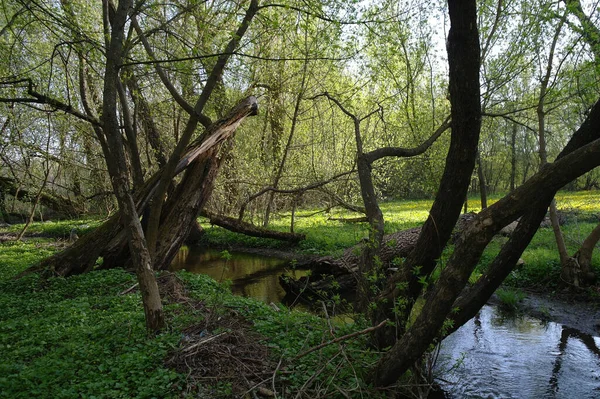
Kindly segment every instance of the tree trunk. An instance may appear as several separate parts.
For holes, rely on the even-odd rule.
[[[104,147],[104,154],[113,187],[119,206],[121,221],[126,232],[128,245],[133,259],[133,263],[140,288],[145,315],[147,331],[157,332],[164,328],[165,323],[161,300],[157,284],[152,267],[152,260],[149,253],[134,200],[130,191],[127,163],[117,115],[117,96],[119,81],[119,70],[124,54],[123,44],[125,24],[129,13],[133,6],[132,0],[119,0],[118,5],[110,21],[111,30],[109,46],[106,55],[106,67],[104,77],[103,102],[101,122],[108,146]],[[111,5],[105,2],[105,13]],[[109,26],[104,26],[107,31]]]
[[[443,337],[471,318],[482,306],[513,266],[535,232],[557,190],[579,176],[600,165],[600,100],[591,110],[587,118],[562,151],[555,162],[547,165],[520,187],[477,215],[476,219],[470,224],[455,245],[454,251],[437,281],[428,292],[425,303],[417,318],[403,336],[381,360],[374,371],[373,378],[376,385],[389,385],[405,372],[427,349],[432,342]],[[484,249],[496,232],[522,214],[521,223],[511,238],[504,246],[487,273],[473,288],[466,291],[458,298],[465,286]],[[447,319],[457,317],[454,325],[442,329]],[[458,316],[454,316],[451,311],[459,305]]]
[[[460,214],[463,203],[466,196],[475,164],[481,123],[481,112],[479,74],[480,56],[475,1],[449,1],[451,25],[447,43],[449,67],[451,111],[452,119],[450,146],[442,179],[428,218],[424,225],[415,248],[403,263],[401,270],[392,277],[377,306],[379,313],[373,323],[386,319],[397,320],[396,327],[377,329],[376,336],[380,348],[395,345],[397,334],[403,333],[414,302],[424,287],[422,281],[430,275],[449,238]],[[406,298],[406,304],[400,311],[395,307],[396,300],[401,297]],[[389,367],[383,363],[378,368],[378,370]]]
[[[487,187],[486,182],[485,175],[483,171],[480,153],[478,150],[476,162],[477,164],[477,171],[479,183],[479,187],[481,202],[481,209],[487,209]]]
[[[221,215],[212,214],[204,211],[202,215],[209,218],[210,223],[224,228],[230,231],[239,233],[255,237],[275,239],[285,241],[292,243],[296,243],[305,239],[307,237],[303,234],[299,234],[291,232],[285,232],[270,230],[258,227],[246,222],[240,221],[236,218],[229,217]]]
[[[165,206],[165,216],[161,224],[160,248],[153,267],[164,268],[170,263],[168,258],[176,253],[190,228],[195,221],[198,210],[209,196],[219,165],[213,163],[216,159],[213,152],[207,153],[232,136],[239,125],[246,117],[257,113],[257,98],[250,97],[240,102],[227,116],[215,123],[197,140],[188,147],[176,170],[178,173],[193,165],[192,170],[187,172],[172,198]],[[25,272],[45,271],[62,276],[79,274],[93,269],[101,256],[104,261],[101,268],[121,267],[129,264],[129,253],[127,247],[126,236],[120,227],[121,222],[119,215],[113,215],[108,221],[93,231],[83,236],[70,247],[40,262]],[[151,177],[135,196],[136,209],[137,215],[142,213],[157,183],[161,170]]]
[[[275,189],[277,189],[285,167],[287,159],[291,150],[291,147],[295,133],[299,115],[301,102],[303,98],[306,87],[306,79],[308,67],[308,60],[305,60],[303,65],[302,78],[299,92],[296,97],[294,112],[292,117],[290,131],[283,155],[276,172],[272,185]],[[268,196],[267,205],[265,210],[265,214],[262,226],[267,227],[270,220],[270,216],[274,201],[275,192],[271,191]]]
[[[515,188],[516,177],[517,167],[516,141],[518,131],[516,122],[512,124],[511,139],[511,163],[510,186],[510,191],[513,191]]]
[[[595,274],[592,268],[592,255],[596,245],[600,240],[600,225],[599,223],[586,238],[579,249],[568,261],[568,267],[563,269],[561,277],[567,281],[572,281],[576,282],[580,285],[587,285],[595,282],[596,278]]]
[[[545,117],[545,112],[544,107],[553,65],[554,52],[565,20],[561,19],[554,35],[548,58],[548,62],[545,74],[541,81],[539,98],[537,108],[540,167],[541,168],[548,163],[546,140]],[[564,270],[563,274],[563,278],[569,278],[573,277],[571,271],[572,267],[562,232],[560,226],[557,213],[556,201],[553,199],[549,206],[550,219],[558,250],[561,266]],[[565,280],[570,284],[578,285],[578,282],[572,279]]]

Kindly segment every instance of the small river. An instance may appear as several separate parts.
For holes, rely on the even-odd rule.
[[[600,398],[600,337],[585,334],[557,323],[545,322],[526,316],[506,316],[495,307],[484,306],[478,315],[444,340],[435,373],[445,381],[438,381],[452,398],[557,398],[571,399]]]
[[[545,322],[526,316],[506,316],[495,307],[485,306],[477,316],[443,341],[435,371],[438,381],[449,397],[459,399],[468,398],[577,399],[600,399],[600,339],[553,322]],[[207,274],[218,281],[231,280],[233,293],[258,299],[267,303],[282,301],[286,293],[279,283],[279,276],[283,274],[297,278],[306,275],[306,271],[292,270],[287,260],[231,251],[227,260],[221,252],[194,247],[183,247],[172,265],[171,270],[185,269],[191,272]]]

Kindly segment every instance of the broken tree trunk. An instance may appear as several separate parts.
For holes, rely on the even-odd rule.
[[[258,107],[256,98],[252,96],[240,102],[227,116],[210,126],[203,135],[191,144],[177,166],[176,173],[187,171],[172,196],[165,203],[154,260],[154,269],[166,268],[183,243],[200,209],[210,196],[220,163],[217,153],[222,143],[231,138],[239,125],[247,116],[256,115]],[[45,270],[54,274],[64,276],[83,273],[94,268],[98,259],[103,257],[102,268],[107,268],[125,266],[129,265],[129,255],[126,238],[118,215],[114,215],[97,229],[85,235],[72,246],[42,261],[25,272]],[[138,214],[142,213],[157,186],[162,169],[150,178],[134,196]]]
[[[13,178],[0,176],[0,190],[6,195],[10,195],[18,199],[27,201],[32,198],[36,198],[39,194],[39,203],[55,212],[57,216],[70,218],[80,216],[83,212],[83,208],[69,199],[51,193],[45,190],[41,190],[37,195],[24,188]]]

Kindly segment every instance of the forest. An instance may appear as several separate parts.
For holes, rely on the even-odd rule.
[[[595,1],[451,0],[404,1],[236,0],[101,0],[0,0],[0,283],[4,313],[0,330],[0,397],[427,397],[436,387],[426,367],[440,341],[470,321],[503,285],[534,286],[599,305],[600,242],[600,14]],[[231,295],[227,287],[203,276],[168,270],[181,251],[197,246],[220,250],[227,261],[231,248],[253,247],[267,253],[286,252],[293,265],[310,269],[309,278],[281,282],[290,290],[311,288],[319,297],[313,304],[325,318]],[[233,349],[238,359],[258,357],[262,360],[248,376],[219,358]],[[332,303],[350,307],[353,323],[332,322]],[[542,255],[530,255],[542,235],[548,250]],[[420,214],[414,219],[404,212],[417,202]],[[354,291],[353,299],[340,299],[339,288]]]

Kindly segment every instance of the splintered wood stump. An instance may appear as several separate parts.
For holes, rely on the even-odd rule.
[[[154,259],[154,269],[166,269],[184,241],[199,212],[211,195],[214,182],[219,170],[221,161],[218,154],[222,143],[232,138],[236,130],[246,117],[257,114],[258,104],[254,95],[239,102],[225,117],[214,123],[196,140],[190,144],[178,164],[175,175],[184,172],[184,176],[164,205]],[[98,228],[82,237],[68,248],[46,259],[24,272],[46,271],[51,274],[65,276],[82,273],[97,267],[98,258],[103,258],[101,268],[122,267],[129,265],[129,251],[124,230],[121,224],[119,215],[115,214]],[[157,188],[163,168],[146,181],[134,196],[138,214],[142,214]]]

